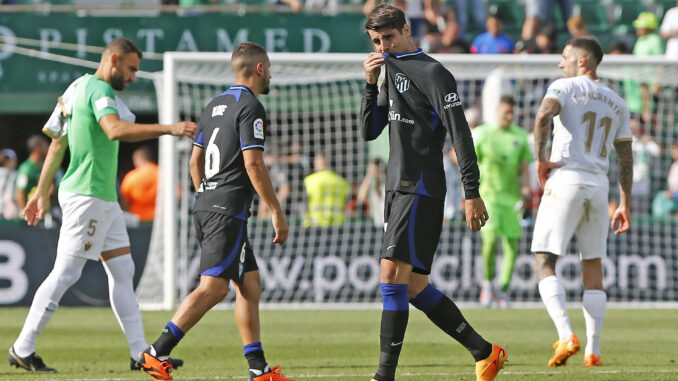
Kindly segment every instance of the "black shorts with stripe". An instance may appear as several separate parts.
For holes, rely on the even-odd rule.
[[[387,191],[385,199],[385,220],[387,224],[381,252],[381,258],[394,258],[413,265],[413,272],[428,275],[431,270],[432,261],[438,245],[442,227],[444,201],[417,194],[404,193],[396,191]]]
[[[220,277],[233,280],[238,284],[242,284],[245,272],[259,270],[247,235],[247,221],[239,219],[218,213],[206,211],[195,211],[194,218],[197,236],[201,246],[200,275]]]

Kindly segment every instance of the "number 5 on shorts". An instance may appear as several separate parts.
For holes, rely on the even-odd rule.
[[[94,235],[96,231],[96,226],[97,220],[93,219],[90,219],[88,226],[87,235],[90,236],[94,236]]]

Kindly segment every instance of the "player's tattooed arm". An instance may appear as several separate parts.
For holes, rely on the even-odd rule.
[[[536,276],[539,281],[549,276],[555,275],[555,267],[557,259],[557,255],[550,253],[535,253],[535,262],[534,271]]]
[[[632,140],[625,140],[623,141],[615,142],[615,148],[618,158],[619,178],[619,182],[621,193],[621,198],[620,202],[629,207],[633,180],[633,167],[632,144]]]
[[[536,115],[534,131],[535,156],[538,161],[546,161],[546,148],[551,131],[551,121],[554,116],[558,114],[561,108],[560,103],[554,99],[550,98],[544,98],[542,101],[538,111]]]

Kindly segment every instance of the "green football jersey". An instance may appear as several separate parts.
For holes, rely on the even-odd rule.
[[[512,125],[506,130],[501,129],[492,124],[485,124],[477,127],[473,131],[474,141],[480,172],[480,194],[484,201],[514,206],[521,198],[520,171],[522,163],[529,163],[532,157],[527,140],[527,131],[516,125]]]
[[[16,177],[16,189],[23,190],[25,198],[24,201],[27,201],[33,194],[36,190],[41,170],[41,166],[38,166],[29,159],[27,159],[18,167]]]
[[[60,186],[61,190],[111,201],[117,201],[116,184],[119,142],[110,140],[97,121],[105,115],[118,113],[114,90],[108,83],[95,76],[87,74],[76,86],[74,96],[74,102],[67,134],[70,153],[70,164]]]

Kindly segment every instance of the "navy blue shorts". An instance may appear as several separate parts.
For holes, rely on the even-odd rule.
[[[430,273],[433,259],[440,237],[443,219],[444,201],[416,194],[412,194],[395,191],[387,191],[385,199],[385,220],[387,224],[381,252],[381,258],[394,258],[413,265],[413,272],[426,275]]]
[[[247,236],[247,221],[242,220],[218,213],[206,211],[196,211],[194,217],[197,236],[201,246],[200,274],[230,279],[241,285],[246,272],[258,270],[255,258]]]

